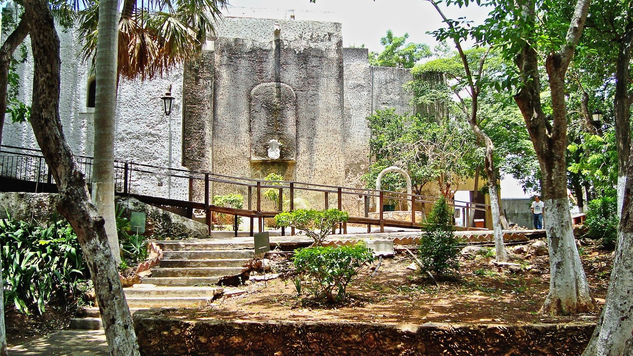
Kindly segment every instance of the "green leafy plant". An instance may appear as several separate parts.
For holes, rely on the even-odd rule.
[[[280,227],[294,227],[299,230],[305,232],[305,234],[314,240],[313,246],[321,246],[328,235],[331,234],[335,225],[341,223],[346,222],[349,218],[348,212],[343,212],[337,209],[328,209],[323,211],[313,210],[300,209],[290,212],[285,212],[275,215],[275,224]]]
[[[346,289],[353,277],[358,274],[360,268],[367,263],[371,263],[374,259],[372,251],[363,244],[361,243],[352,246],[328,247],[319,246],[299,249],[294,256],[293,262],[297,272],[297,279],[295,285],[299,294],[302,286],[311,293],[314,298],[318,300],[324,299],[328,302],[333,303],[343,301],[347,298]]]
[[[588,205],[587,215],[585,225],[589,228],[584,237],[595,239],[599,239],[603,248],[610,249],[614,249],[617,242],[617,230],[619,222],[617,211],[617,206],[615,194],[611,195],[607,194],[597,199],[591,200]]]
[[[279,190],[274,188],[270,188],[265,190],[263,194],[264,198],[274,203],[276,208],[279,203]],[[275,173],[269,173],[264,179],[268,185],[277,186],[284,186],[281,182],[284,178],[280,175]]]
[[[440,276],[445,275],[458,269],[459,265],[457,256],[459,252],[458,239],[454,237],[452,224],[453,216],[444,197],[441,197],[435,204],[428,218],[425,227],[425,231],[420,238],[419,254],[422,265],[422,272],[427,273],[432,272]]]
[[[227,207],[239,209],[243,208],[243,196],[239,194],[229,194],[225,195],[219,195],[213,197],[213,205],[223,207]],[[234,216],[227,214],[217,213],[216,215],[218,224],[225,225],[232,225],[234,222]],[[241,218],[238,218],[238,225],[241,224]]]
[[[83,262],[81,250],[77,237],[69,223],[64,220],[56,220],[44,226],[40,226],[34,221],[19,221],[9,217],[0,221],[0,242],[3,265],[2,275],[4,288],[4,306],[12,306],[21,313],[29,314],[34,311],[43,313],[47,304],[55,297],[61,297],[75,301],[81,295],[80,284],[84,283],[89,273],[87,267]]]
[[[145,236],[137,234],[131,234],[131,221],[127,218],[125,209],[121,206],[117,206],[116,213],[116,222],[122,261],[119,269],[126,269],[129,265],[133,265],[143,261],[148,258],[147,241]]]

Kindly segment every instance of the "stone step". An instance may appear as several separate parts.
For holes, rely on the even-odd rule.
[[[225,250],[254,249],[254,242],[249,242],[239,241],[233,242],[225,240],[211,241],[203,240],[187,241],[189,240],[173,241],[155,241],[163,251],[172,251],[176,250],[180,251],[187,250]]]
[[[128,306],[136,308],[194,308],[209,305],[213,300],[213,298],[203,297],[154,297],[150,298],[144,297],[139,298],[126,298],[127,300]]]
[[[130,288],[125,288],[124,291],[127,299],[132,298],[156,298],[160,297],[169,298],[176,297],[215,298],[223,293],[223,288],[217,287],[200,287],[178,286],[174,287],[166,286],[159,286],[148,284],[137,284]]]
[[[199,259],[203,260],[216,259],[250,259],[254,257],[254,250],[243,249],[245,250],[225,249],[227,250],[172,250],[164,251],[164,255],[163,260],[168,260]]]
[[[252,259],[231,259],[227,258],[225,259],[197,259],[193,260],[189,259],[169,259],[160,261],[160,267],[163,268],[190,267],[242,267]]]
[[[240,274],[244,268],[241,267],[203,267],[181,268],[161,268],[152,268],[152,277],[220,277]]]
[[[69,329],[78,330],[97,330],[102,329],[102,323],[101,319],[98,315],[97,317],[90,317],[72,318],[70,321]]]
[[[219,276],[212,277],[147,277],[142,279],[142,283],[152,284],[158,286],[212,286],[216,285],[221,277]]]

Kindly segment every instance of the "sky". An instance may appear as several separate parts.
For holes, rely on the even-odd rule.
[[[425,33],[443,27],[440,17],[428,1],[422,0],[318,0],[314,4],[307,0],[229,0],[229,6],[225,14],[229,16],[243,16],[288,19],[292,11],[297,20],[314,20],[338,22],[342,23],[344,47],[359,47],[363,45],[373,51],[381,51],[380,38],[385,36],[387,30],[391,29],[395,35],[400,36],[408,32],[410,41],[418,43],[425,43],[433,47],[436,43],[432,36]],[[442,8],[448,18],[455,18],[464,16],[478,24],[484,19],[488,11],[484,8],[472,7],[462,9],[456,7]]]

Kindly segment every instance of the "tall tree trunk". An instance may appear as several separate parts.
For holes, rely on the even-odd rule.
[[[38,143],[57,183],[59,192],[57,209],[70,223],[76,233],[90,271],[111,355],[138,355],[139,353],[130,312],[128,308],[113,257],[109,248],[104,225],[104,221],[90,201],[85,180],[75,161],[71,151],[64,139],[59,113],[60,67],[59,41],[56,32],[53,19],[46,0],[24,0],[25,16],[29,21],[29,25],[34,62],[33,94],[31,124]]]
[[[626,184],[626,172],[631,139],[630,134],[631,125],[630,124],[630,107],[631,103],[629,94],[630,78],[630,66],[633,43],[633,23],[629,23],[626,36],[619,44],[616,66],[616,84],[614,100],[615,121],[618,161],[617,200],[617,208],[618,216],[622,216],[622,209],[624,197],[624,188]]]
[[[118,0],[104,0],[99,7],[98,38],[95,66],[96,72],[96,96],[94,122],[94,148],[93,183],[93,199],[99,212],[105,219],[105,226],[109,244],[114,258],[117,264],[121,262],[116,223],[114,192],[114,149],[117,63],[118,13]]]
[[[22,16],[16,28],[7,38],[0,49],[0,113],[2,113],[0,117],[0,143],[1,145],[5,115],[7,108],[8,76],[10,63],[15,50],[25,39],[28,33],[28,27],[26,22]]]
[[[546,60],[546,65],[552,98],[553,124],[549,122],[541,107],[538,59],[535,49],[529,43],[525,42],[522,50],[515,60],[519,69],[522,85],[520,90],[515,96],[515,100],[523,116],[537,155],[542,174],[542,194],[545,205],[545,226],[548,242],[550,265],[550,289],[540,313],[550,314],[570,314],[593,310],[595,305],[590,293],[573,234],[566,183],[566,167],[567,123],[565,103],[565,74],[583,30],[589,7],[589,0],[578,0],[566,35],[565,42],[560,51],[550,54]],[[534,2],[527,0],[520,2],[523,20],[533,24],[535,20]]]
[[[619,226],[617,247],[605,304],[600,318],[589,343],[583,354],[587,356],[600,355],[633,355],[633,300],[632,296],[633,292],[633,244],[633,161],[631,152],[626,168],[627,172],[623,209]]]
[[[3,279],[2,275],[3,271],[2,262],[2,257],[0,253],[0,356],[8,356],[7,350],[6,335],[5,323],[4,312],[4,307],[3,286]]]

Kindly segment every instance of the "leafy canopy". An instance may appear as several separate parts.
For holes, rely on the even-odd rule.
[[[381,38],[380,42],[384,47],[382,53],[370,52],[369,57],[369,61],[371,65],[376,66],[412,68],[420,59],[428,57],[432,54],[429,45],[407,42],[409,36],[406,32],[403,36],[394,36],[392,31],[388,30],[385,37]]]
[[[335,209],[329,209],[321,211],[308,209],[300,209],[290,212],[283,212],[275,216],[275,222],[278,227],[293,227],[306,233],[306,235],[314,240],[313,246],[321,246],[328,235],[332,233],[335,225],[341,223],[346,222],[349,218],[349,213]]]

